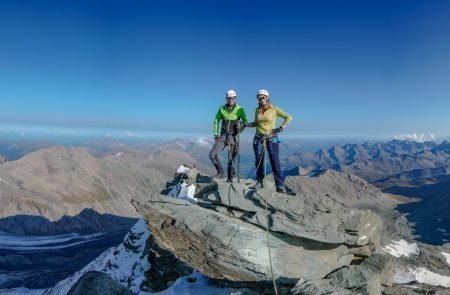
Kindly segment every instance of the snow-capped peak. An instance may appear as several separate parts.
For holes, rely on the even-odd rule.
[[[144,274],[150,267],[147,256],[144,252],[147,239],[151,234],[146,224],[145,219],[141,218],[132,228],[124,239],[124,242],[117,247],[112,247],[104,252],[98,257],[82,269],[70,277],[58,283],[52,288],[48,289],[44,294],[49,295],[60,295],[67,294],[71,287],[86,273],[90,271],[99,271],[107,274],[123,285],[131,289],[134,293],[139,293],[142,283],[145,279]]]

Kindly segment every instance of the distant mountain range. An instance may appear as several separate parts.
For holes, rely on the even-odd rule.
[[[26,140],[14,140],[0,139],[0,156],[10,161],[19,159],[27,154],[37,150],[50,147],[56,144],[46,141]]]
[[[295,153],[284,158],[284,167],[300,166],[309,170],[314,170],[331,169],[356,175],[368,181],[373,182],[394,175],[416,169],[424,169],[441,167],[450,165],[450,142],[445,141],[440,144],[433,142],[420,142],[397,140],[393,140],[385,143],[377,142],[373,143],[353,144],[348,144],[341,146],[334,146],[328,149],[322,149],[314,153]]]

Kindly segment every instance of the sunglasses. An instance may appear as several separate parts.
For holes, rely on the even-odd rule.
[[[256,98],[259,100],[265,99],[269,99],[268,98],[267,96],[261,96]]]
[[[234,100],[237,98],[235,97],[227,97],[227,100]]]

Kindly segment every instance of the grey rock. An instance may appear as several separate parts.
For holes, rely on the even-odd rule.
[[[350,295],[355,294],[350,290],[345,289],[334,284],[333,280],[327,279],[313,281],[309,281],[302,279],[300,279],[295,286],[291,291],[291,295],[328,295],[333,294],[346,295]]]
[[[225,206],[231,208],[239,209],[245,211],[249,211],[251,212],[259,208],[255,206],[255,202],[252,198],[254,191],[249,189],[245,184],[237,183],[229,183],[219,182],[217,185],[217,199],[213,201],[213,203]],[[262,208],[260,204],[256,204],[258,205]]]
[[[267,219],[265,210],[266,200],[269,214],[270,230],[326,243],[342,243],[361,246],[371,243],[378,247],[380,239],[379,233],[381,226],[381,221],[377,215],[371,212],[347,208],[326,196],[305,195],[295,196],[277,193],[270,189],[263,189],[256,191],[247,189],[245,185],[239,184],[228,185],[218,183],[218,196],[214,202],[224,206],[236,208],[250,213],[243,217],[245,221],[258,225],[264,228],[267,226]]]
[[[179,258],[211,278],[215,279],[241,282],[246,281],[270,281],[270,266],[268,254],[266,232],[261,228],[235,218],[228,217],[216,212],[179,200],[161,196],[154,196],[146,204],[134,202],[137,211],[146,217],[150,228],[160,246],[172,252]],[[269,236],[274,275],[279,282],[291,282],[302,277],[310,279],[319,279],[336,269],[349,264],[354,256],[348,254],[347,248],[343,245],[327,244],[275,232],[271,232]]]
[[[271,280],[271,265],[268,253],[267,236],[270,240],[270,251],[275,281],[282,287],[286,288],[301,279],[304,284],[297,284],[298,294],[316,294],[315,291],[325,294],[359,294],[380,294],[382,282],[390,282],[386,271],[388,263],[382,264],[380,244],[381,219],[372,211],[349,207],[347,203],[341,201],[346,196],[334,197],[326,194],[300,193],[295,196],[277,193],[273,181],[266,179],[263,189],[249,189],[254,181],[242,179],[240,183],[228,183],[222,180],[212,180],[196,172],[189,177],[198,190],[195,195],[199,205],[153,193],[147,201],[132,202],[138,212],[148,219],[148,225],[158,245],[174,254],[177,258],[224,286],[240,287],[253,286],[262,294]],[[354,276],[351,287],[342,282],[346,276]],[[340,280],[331,276],[343,272]],[[357,179],[354,183],[363,184],[363,180]],[[187,177],[183,176],[182,181],[186,181]],[[376,269],[378,261],[380,269]]]
[[[145,274],[148,287],[150,292],[159,292],[166,289],[176,280],[181,277],[192,273],[193,269],[178,259],[170,252],[161,248],[156,242],[153,235],[149,236],[146,247],[148,252],[148,258],[151,267]]]
[[[343,268],[331,274],[326,277],[337,283],[335,285],[349,289],[361,288],[368,284],[370,285],[372,280],[376,280],[378,285],[381,285],[381,281],[380,276],[385,270],[391,258],[387,255],[378,254],[374,254],[366,259],[359,265],[352,265],[348,267]],[[373,285],[369,288],[375,288]]]
[[[349,252],[350,253],[354,255],[356,257],[360,257],[367,258],[375,252],[373,245],[365,245],[361,247],[359,246],[350,247],[348,248]]]
[[[383,287],[383,295],[417,295],[421,294],[421,295],[425,294],[434,295],[450,295],[450,290],[447,288],[435,286],[426,285],[422,284],[411,284],[407,285],[394,285],[390,287]]]
[[[367,282],[367,284],[358,289],[354,290],[357,292],[355,292],[356,294],[367,295],[381,295],[382,293],[381,278],[378,276],[373,276],[372,279]]]
[[[382,285],[387,279],[386,277],[390,275],[390,267],[391,259],[389,256],[380,254],[375,254],[362,261],[360,265],[351,265],[338,270],[329,275],[325,279],[318,281],[307,281],[303,279],[299,281],[293,289],[293,293],[301,295],[306,294],[350,294],[373,295],[382,294]]]

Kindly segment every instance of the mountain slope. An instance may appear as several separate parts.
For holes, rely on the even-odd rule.
[[[31,153],[18,160],[5,163],[0,166],[0,218],[19,214],[43,216],[51,221],[57,220],[65,215],[72,216],[79,214],[84,208],[91,208],[100,213],[108,213],[123,216],[136,216],[136,212],[130,203],[131,198],[144,200],[150,193],[157,191],[168,179],[169,177],[154,169],[150,169],[138,164],[128,163],[111,159],[97,159],[90,155],[85,149],[73,148],[52,147]]]

